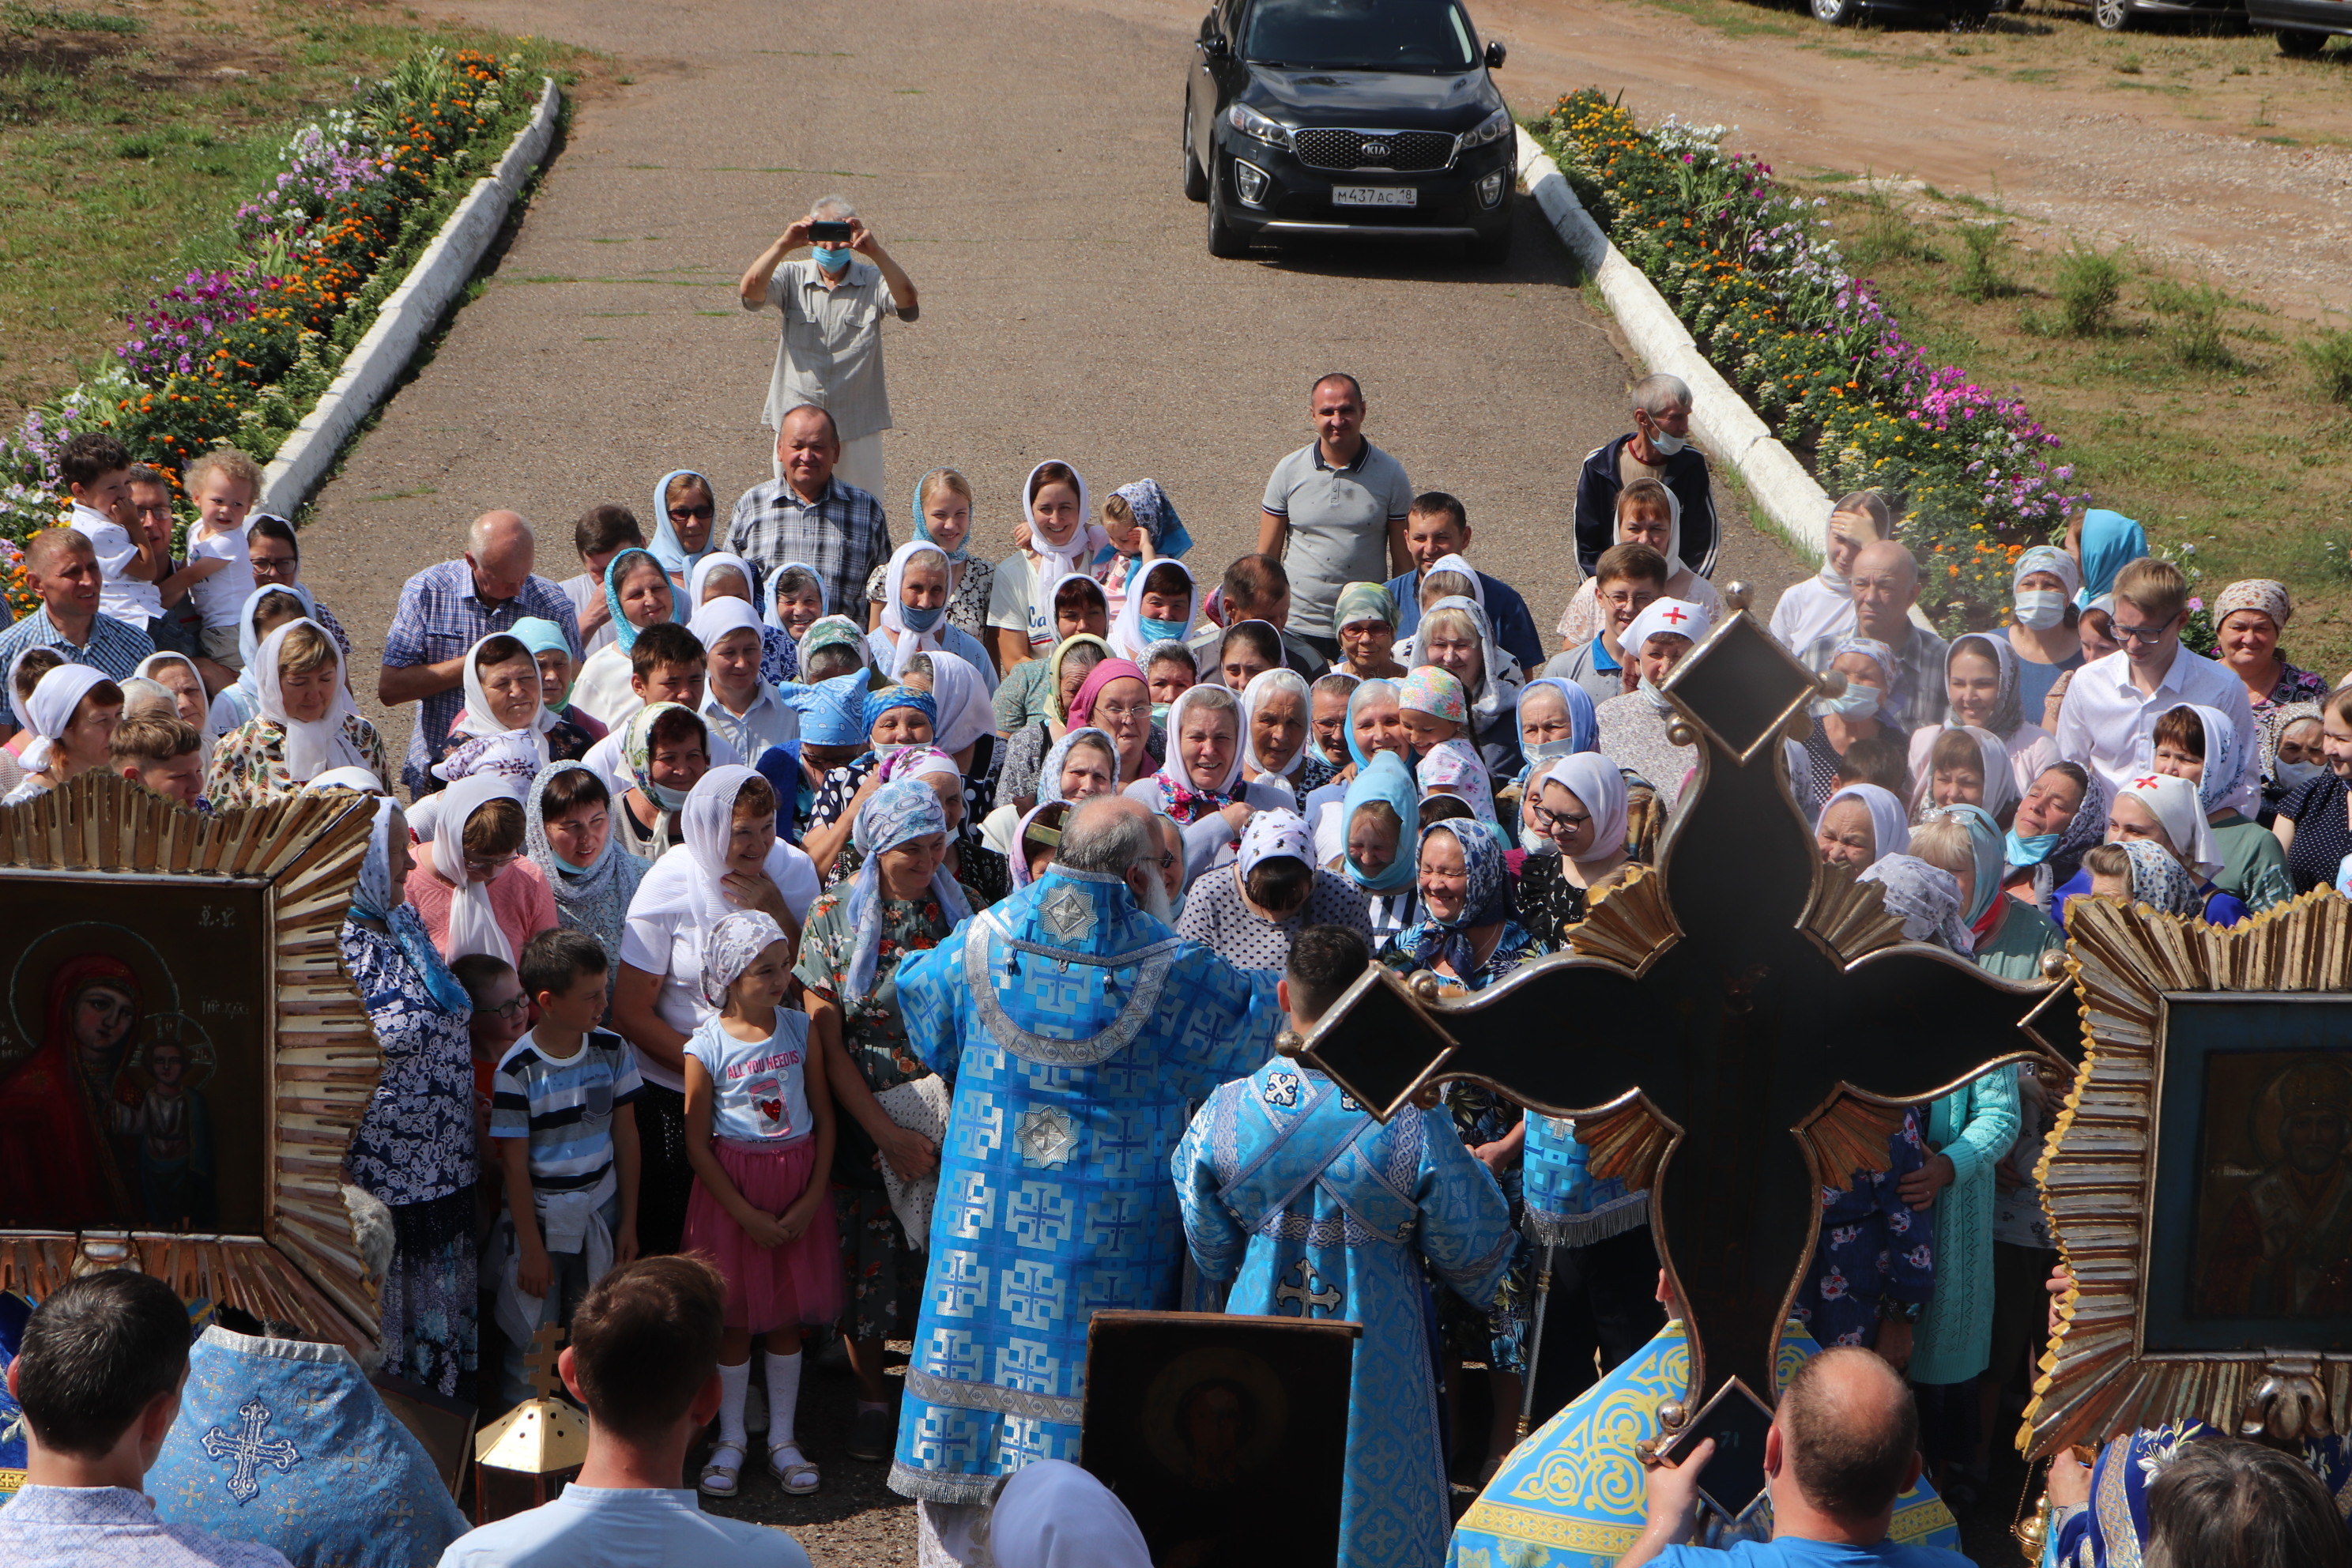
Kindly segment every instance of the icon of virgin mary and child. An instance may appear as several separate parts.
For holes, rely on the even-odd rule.
[[[45,987],[44,1030],[33,1053],[0,1076],[0,1226],[53,1229],[134,1227],[204,1231],[215,1221],[212,1129],[205,1098],[199,1086],[213,1065],[201,1032],[175,1013],[151,1017],[141,1030],[142,982],[128,963],[109,954],[87,953],[61,963]]]

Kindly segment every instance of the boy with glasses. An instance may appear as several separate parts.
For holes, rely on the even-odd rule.
[[[2144,557],[2124,566],[2116,578],[2112,626],[2121,648],[2075,670],[2061,706],[2055,742],[2062,758],[2095,771],[2115,790],[2155,771],[2154,731],[2158,721],[2168,710],[2185,703],[2210,707],[2229,717],[2237,733],[2239,773],[2223,805],[2249,813],[2254,808],[2260,752],[2246,688],[2229,668],[2179,645],[2189,611],[2188,584],[2179,569],[2161,559]]]

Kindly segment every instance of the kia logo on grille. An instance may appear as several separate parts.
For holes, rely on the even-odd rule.
[[[1378,141],[1368,141],[1361,146],[1361,154],[1368,158],[1383,158],[1389,155],[1391,150],[1388,142]]]

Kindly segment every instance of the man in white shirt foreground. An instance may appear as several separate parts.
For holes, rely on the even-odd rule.
[[[618,1267],[592,1288],[573,1315],[571,1342],[557,1363],[566,1386],[586,1407],[590,1427],[588,1454],[577,1479],[552,1502],[470,1531],[446,1549],[439,1568],[649,1568],[688,1563],[698,1568],[808,1568],[808,1555],[784,1531],[705,1514],[683,1476],[687,1450],[721,1402],[718,1359],[723,1323],[725,1284],[717,1269],[696,1257],[661,1256]]]
[[[2236,729],[2242,772],[2224,805],[2251,814],[2254,806],[2261,756],[2246,688],[2230,669],[2181,646],[2180,637],[2189,616],[2188,584],[2177,567],[2158,558],[2144,557],[2127,563],[2116,576],[2111,626],[2123,647],[2076,670],[2062,702],[2055,741],[2060,757],[2094,770],[2115,790],[2154,770],[2154,728],[2164,713],[2183,703],[2208,706],[2231,718]]]

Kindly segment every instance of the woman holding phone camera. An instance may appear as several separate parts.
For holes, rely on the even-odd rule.
[[[823,196],[754,259],[739,284],[739,298],[746,310],[778,310],[784,320],[761,423],[774,430],[784,414],[802,404],[816,404],[832,413],[842,446],[834,473],[841,481],[883,500],[884,475],[881,433],[892,426],[878,328],[886,314],[911,323],[919,315],[918,293],[911,281],[844,195]],[[783,258],[803,245],[811,247],[810,258],[787,263]]]

